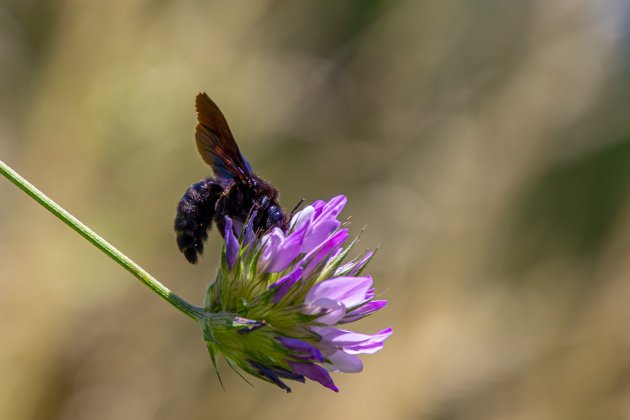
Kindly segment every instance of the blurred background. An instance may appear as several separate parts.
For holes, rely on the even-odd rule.
[[[630,419],[630,3],[622,0],[581,0],[303,1],[214,2],[195,0],[116,0],[107,2],[0,0],[0,157],[176,292],[198,305],[216,268],[220,241],[214,232],[202,263],[191,267],[177,251],[172,226],[177,202],[188,186],[211,173],[194,147],[194,96],[204,90],[220,105],[243,151],[257,172],[280,188],[282,204],[290,208],[302,197],[309,201],[346,193],[355,235],[367,224],[361,247],[381,246],[369,269],[391,306],[356,326],[365,333],[391,326],[396,330],[380,354],[366,357],[363,374],[333,376],[341,390],[338,395],[314,383],[297,384],[292,395],[257,380],[252,388],[223,365],[225,391],[221,390],[197,327],[138,283],[135,279],[3,179],[0,184],[0,419],[283,419],[359,418],[434,419]]]

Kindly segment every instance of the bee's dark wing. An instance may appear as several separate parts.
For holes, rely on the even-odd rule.
[[[216,176],[227,179],[240,178],[249,178],[253,175],[248,161],[243,157],[223,115],[215,103],[204,93],[199,93],[196,98],[196,108],[198,119],[195,136],[197,147],[204,161],[211,166]]]

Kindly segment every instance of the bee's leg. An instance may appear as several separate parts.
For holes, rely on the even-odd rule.
[[[186,192],[179,203],[174,226],[176,231],[178,247],[188,261],[193,264],[197,262],[198,258],[203,252],[203,243],[207,238],[207,231],[211,226],[212,221],[215,214],[215,206],[217,201],[224,189],[214,178],[206,178],[201,181],[191,186]]]
[[[263,196],[255,205],[254,207],[257,212],[256,218],[253,221],[253,230],[256,236],[261,236],[264,232],[268,230],[266,222],[268,211],[269,206],[271,201],[268,196]]]

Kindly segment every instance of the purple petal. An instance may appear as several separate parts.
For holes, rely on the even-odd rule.
[[[326,202],[322,200],[317,200],[305,208],[311,208],[313,212],[312,215],[312,220],[318,218],[326,204]]]
[[[239,252],[239,244],[237,239],[233,231],[232,226],[233,224],[231,218],[225,215],[225,222],[226,220],[225,229],[226,260],[228,267],[231,270],[234,266],[236,262]]]
[[[369,315],[385,307],[389,303],[385,300],[375,300],[367,303],[352,311],[347,313],[342,320],[343,323],[347,323],[356,321]]]
[[[241,235],[243,228],[243,223],[242,223],[237,220],[232,220],[232,230],[237,238]]]
[[[338,196],[334,197],[325,204],[321,213],[320,217],[324,217],[335,218],[339,215],[345,206],[347,202],[347,198],[343,195]]]
[[[267,271],[270,272],[279,272],[287,268],[299,254],[306,229],[304,228],[292,233],[287,237],[285,239],[276,250],[276,255],[274,260]]]
[[[322,200],[317,200],[310,205],[312,206],[315,211],[315,217],[319,217],[319,216],[322,212],[324,207],[326,206],[326,202]]]
[[[302,247],[302,252],[307,253],[314,249],[332,233],[339,228],[341,222],[337,220],[337,217],[347,202],[346,196],[338,196],[331,199],[328,203],[322,204],[322,202],[317,203],[317,210],[315,210],[315,202],[312,208],[315,213],[306,236],[304,243]]]
[[[352,269],[349,274],[354,275],[358,272],[370,261],[374,254],[374,252],[370,250],[367,250],[363,255],[362,257],[358,262]]]
[[[312,206],[306,206],[305,208],[294,215],[290,222],[290,228],[296,230],[300,229],[306,225],[310,225],[314,217],[315,211]]]
[[[287,377],[286,373],[292,374],[290,372],[286,372],[282,370],[279,370],[273,367],[268,367],[264,365],[253,360],[248,360],[249,364],[254,368],[261,377],[266,378],[281,388],[285,390],[289,393],[291,392],[291,388],[284,383],[280,378],[280,376]],[[295,374],[290,379],[296,380],[304,383],[304,377],[299,375]]]
[[[325,298],[335,300],[341,302],[347,308],[357,306],[364,303],[367,292],[371,287],[373,282],[370,276],[364,277],[339,277],[323,281],[314,285],[309,291],[304,301],[307,306],[314,304],[318,299]]]
[[[366,250],[361,256],[345,264],[337,269],[335,273],[344,273],[344,275],[354,275],[366,265],[374,255],[374,252],[370,250]]]
[[[316,266],[330,254],[332,250],[336,249],[340,245],[348,239],[348,229],[341,229],[329,237],[316,248],[307,254],[302,260],[303,263],[308,263],[304,271],[305,272],[304,276],[307,277]]]
[[[303,271],[301,267],[298,267],[288,274],[268,287],[271,288],[277,288],[276,294],[274,295],[273,302],[277,304],[288,292],[295,283],[299,280],[301,276]]]
[[[261,269],[264,272],[280,272],[287,268],[295,259],[299,254],[306,230],[306,226],[301,229],[293,232],[289,236],[285,237],[281,229],[275,228],[267,235],[262,239],[267,241],[261,257],[262,262]]]
[[[337,345],[342,346],[352,345],[368,341],[373,341],[375,340],[382,341],[392,334],[392,328],[387,328],[374,334],[364,334],[351,331],[328,327],[313,327],[316,333],[320,335],[324,339]]]
[[[339,301],[326,298],[319,298],[304,307],[303,312],[306,314],[312,315],[323,314],[321,317],[317,318],[318,322],[328,325],[333,325],[340,321],[346,314],[346,307]]]
[[[278,337],[277,339],[286,347],[297,352],[300,356],[305,355],[309,356],[310,359],[315,360],[319,362],[323,362],[323,357],[319,349],[318,349],[309,343],[305,341],[298,339],[286,337]]]
[[[294,372],[304,376],[319,383],[325,387],[330,389],[336,392],[339,390],[326,370],[319,366],[314,364],[310,363],[288,362]]]
[[[256,218],[257,212],[255,209],[251,214],[245,226],[245,228],[243,234],[243,246],[244,246],[250,243],[254,240],[255,236],[255,234],[253,230],[253,222]]]
[[[346,353],[353,354],[365,353],[372,354],[382,349],[384,340],[388,338],[393,332],[390,327],[372,335],[362,334],[330,327],[311,327],[311,329],[322,337],[320,344],[320,348],[328,346],[334,348],[342,348]]]
[[[363,371],[363,366],[361,361],[359,357],[355,355],[348,354],[341,350],[338,350],[331,354],[327,357],[330,363],[324,365],[328,370],[336,372],[353,373],[357,373]]]
[[[307,253],[311,251],[315,248],[340,226],[341,222],[333,218],[326,218],[326,219],[314,221],[311,225],[304,242],[302,246],[302,252]]]
[[[270,232],[266,234],[262,237],[261,242],[263,244],[263,248],[260,255],[258,263],[261,270],[263,272],[271,262],[275,255],[280,244],[284,239],[284,234],[281,229],[277,228],[273,228]]]

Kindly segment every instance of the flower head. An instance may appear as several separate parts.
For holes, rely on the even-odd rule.
[[[317,201],[294,215],[286,232],[277,227],[257,239],[248,224],[236,230],[230,218],[226,220],[225,243],[221,267],[216,280],[208,289],[205,306],[206,316],[202,321],[202,331],[215,367],[217,355],[222,355],[230,366],[272,383],[290,392],[285,380],[304,382],[307,377],[334,391],[339,391],[328,372],[361,372],[362,364],[358,354],[372,354],[380,350],[392,331],[388,328],[374,334],[362,334],[337,327],[361,319],[383,308],[388,302],[384,300],[376,300],[372,277],[359,275],[375,253],[369,250],[347,263],[342,263],[358,238],[343,248],[348,238],[348,231],[338,218],[347,200],[344,196],[338,196],[327,202]]]

